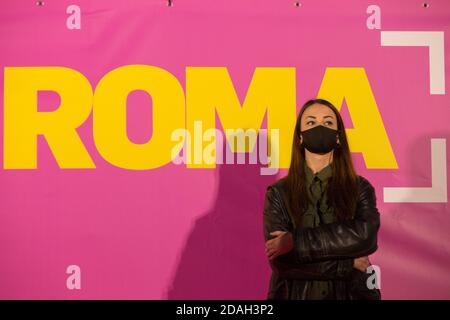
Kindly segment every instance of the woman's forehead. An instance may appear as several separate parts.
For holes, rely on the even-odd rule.
[[[320,104],[314,104],[310,106],[303,112],[302,118],[317,118],[322,118],[329,117],[335,119],[336,117],[333,111],[328,107],[324,105]]]

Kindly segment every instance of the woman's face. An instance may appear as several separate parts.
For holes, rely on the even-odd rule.
[[[301,120],[301,131],[305,131],[317,126],[322,125],[329,128],[337,130],[338,126],[336,117],[333,111],[328,107],[324,105],[316,103],[310,106],[306,109],[302,115]],[[302,136],[301,141],[302,143]]]

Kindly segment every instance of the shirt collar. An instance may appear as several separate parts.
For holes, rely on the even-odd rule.
[[[307,183],[310,184],[316,175],[322,182],[328,179],[332,174],[332,170],[331,163],[315,174],[314,174],[312,170],[306,163],[306,161],[304,161],[304,166],[306,174]]]

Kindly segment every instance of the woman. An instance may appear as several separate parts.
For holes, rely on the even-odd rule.
[[[342,119],[336,108],[328,101],[321,99],[314,99],[306,102],[300,111],[295,127],[290,168],[287,175],[267,187],[264,209],[264,234],[266,242],[266,251],[272,271],[267,299],[381,299],[379,288],[371,289],[367,284],[369,277],[375,277],[366,272],[370,264],[368,256],[377,250],[377,234],[380,224],[379,213],[376,206],[375,190],[368,180],[356,174],[354,169]]]

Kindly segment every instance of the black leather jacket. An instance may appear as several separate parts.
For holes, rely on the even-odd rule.
[[[367,256],[377,251],[377,235],[380,225],[380,219],[376,204],[376,197],[374,188],[367,179],[359,175],[359,192],[356,213],[353,219],[334,223],[326,224],[313,228],[295,228],[293,223],[292,214],[287,205],[286,177],[282,178],[267,187],[264,208],[264,236],[266,241],[272,238],[269,233],[278,230],[291,232],[294,240],[294,250],[280,256],[269,262],[272,270],[267,299],[306,299],[306,294],[312,280],[333,280],[336,295],[336,299],[381,299],[379,290],[367,289],[366,280],[370,275],[353,268],[354,257]]]

